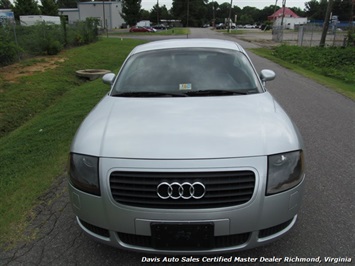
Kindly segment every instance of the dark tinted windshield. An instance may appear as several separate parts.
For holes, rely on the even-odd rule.
[[[137,95],[145,95],[140,92],[160,92],[161,93],[198,95],[196,92],[207,91],[215,92],[220,90],[240,92],[242,94],[256,93],[260,91],[260,85],[254,71],[245,55],[239,52],[230,50],[204,49],[170,49],[168,50],[158,50],[140,53],[134,55],[129,58],[124,66],[112,91],[112,95],[133,95],[133,93],[139,92]],[[205,93],[200,95],[208,95]]]

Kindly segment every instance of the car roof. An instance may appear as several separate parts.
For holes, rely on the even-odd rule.
[[[232,41],[215,39],[203,39],[196,38],[192,39],[175,39],[156,41],[147,43],[136,47],[132,50],[131,54],[133,54],[148,51],[163,49],[186,48],[212,48],[229,49],[239,51],[245,53],[244,49],[237,43]]]

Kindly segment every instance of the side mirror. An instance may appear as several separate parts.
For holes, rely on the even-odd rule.
[[[275,79],[276,75],[274,71],[267,69],[263,69],[260,74],[260,78],[264,84],[266,81],[270,81],[274,79]]]
[[[113,73],[108,73],[106,74],[102,77],[103,84],[104,83],[110,85],[112,85],[115,78],[115,74]]]

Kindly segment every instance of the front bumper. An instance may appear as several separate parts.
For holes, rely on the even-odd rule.
[[[100,178],[101,196],[94,196],[78,190],[69,183],[69,193],[74,212],[77,217],[78,224],[88,235],[101,242],[121,248],[143,252],[175,254],[194,254],[227,252],[252,248],[272,241],[280,237],[292,228],[296,221],[304,186],[304,178],[296,187],[281,193],[265,197],[267,170],[267,156],[258,157],[205,160],[152,160],[100,159]],[[115,171],[172,172],[217,171],[252,171],[255,175],[255,183],[253,195],[249,201],[237,206],[197,209],[168,209],[146,208],[123,205],[115,201],[111,195],[109,178],[111,173]],[[208,223],[213,225],[213,243],[207,248],[170,248],[157,246],[152,235],[152,227],[153,223],[170,224],[185,224],[196,225]]]

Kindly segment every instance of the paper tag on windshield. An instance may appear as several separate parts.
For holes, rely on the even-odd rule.
[[[179,90],[191,90],[192,89],[192,85],[189,83],[185,83],[187,84],[179,84]]]

